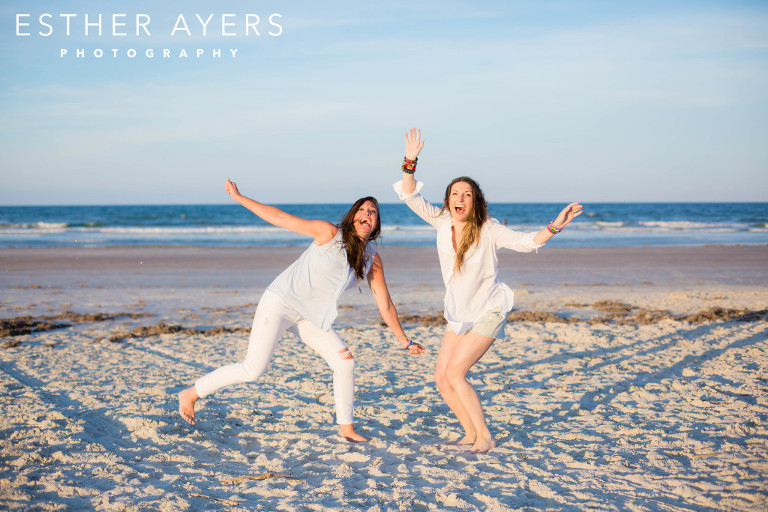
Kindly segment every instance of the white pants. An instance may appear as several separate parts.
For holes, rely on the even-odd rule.
[[[290,328],[296,332],[303,342],[310,346],[324,358],[333,371],[333,382],[337,424],[353,424],[354,378],[355,362],[343,341],[334,330],[324,331],[295,312],[276,293],[265,291],[255,313],[247,353],[243,362],[224,366],[200,378],[195,384],[196,391],[200,397],[204,397],[226,386],[254,381],[265,373],[278,341],[286,329]]]

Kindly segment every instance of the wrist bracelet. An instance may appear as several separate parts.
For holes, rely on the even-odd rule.
[[[403,163],[401,167],[402,171],[409,174],[414,174],[415,170],[417,164],[418,158],[411,160],[406,157],[404,157]]]
[[[554,221],[551,221],[547,226],[548,231],[552,234],[557,234],[561,232],[561,230],[554,227],[553,224]]]

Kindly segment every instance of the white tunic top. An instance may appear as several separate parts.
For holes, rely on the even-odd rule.
[[[446,293],[444,301],[444,315],[451,329],[460,335],[469,330],[476,321],[489,311],[498,308],[505,314],[513,308],[514,293],[508,286],[498,280],[498,264],[497,251],[500,247],[522,252],[531,252],[543,246],[534,241],[535,232],[523,233],[506,228],[495,219],[489,219],[482,227],[478,243],[467,251],[463,265],[456,274],[453,270],[456,253],[453,246],[452,233],[452,219],[448,211],[440,213],[441,209],[427,202],[419,193],[423,186],[423,182],[417,182],[414,192],[410,195],[403,192],[401,180],[393,185],[398,195],[413,211],[437,230],[437,248],[443,280],[446,287]]]
[[[326,244],[319,246],[313,243],[299,258],[279,275],[266,289],[278,295],[301,316],[324,330],[329,330],[338,315],[337,302],[342,293],[356,284],[357,280],[354,271],[348,264],[346,251],[343,243],[341,230]],[[374,242],[367,242],[364,272],[367,275],[372,265],[375,254]]]

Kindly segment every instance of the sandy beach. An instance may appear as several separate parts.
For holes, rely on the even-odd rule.
[[[388,282],[408,333],[428,348],[421,357],[406,354],[382,325],[369,289],[345,294],[336,327],[353,352],[357,363],[356,427],[373,441],[351,445],[338,436],[334,419],[330,371],[322,360],[289,332],[282,340],[267,374],[258,383],[231,387],[199,402],[195,427],[178,416],[176,394],[207,371],[243,358],[253,311],[266,285],[304,249],[300,247],[220,248],[173,247],[0,249],[1,318],[3,322],[0,356],[0,510],[157,510],[416,511],[427,510],[766,511],[768,502],[768,246],[558,248],[553,245],[535,254],[503,253],[500,258],[503,278],[516,292],[516,306],[505,334],[471,372],[499,446],[477,456],[449,443],[459,437],[459,425],[440,398],[432,377],[444,327],[439,319],[444,295],[434,247],[380,247]]]

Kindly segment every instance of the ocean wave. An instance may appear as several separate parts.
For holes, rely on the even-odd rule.
[[[69,228],[70,224],[63,222],[50,222],[38,221],[40,222],[24,223],[0,223],[0,231],[5,230],[63,230]]]
[[[154,236],[163,235],[218,234],[260,234],[291,233],[288,229],[272,226],[195,226],[177,227],[165,226],[149,227],[125,226],[123,227],[105,227],[93,229],[81,228],[74,228],[73,231],[81,231],[91,233],[124,234],[150,235]]]
[[[389,225],[385,225],[381,226],[381,235],[385,237],[416,237],[435,238],[435,228],[427,224],[416,226],[406,226],[399,224]]]
[[[56,215],[0,216],[0,246],[145,245],[237,246],[298,245],[310,243],[308,237],[293,233],[286,229],[264,224],[248,216],[228,218],[224,215],[206,218],[200,216],[178,223],[166,215],[162,220],[132,215],[63,215],[55,211]],[[588,216],[584,215],[568,226],[557,238],[557,244],[565,246],[642,245],[674,245],[716,243],[768,243],[768,222],[751,215],[722,215],[718,218],[694,216],[688,217],[669,214],[666,220],[658,211],[655,218],[612,215]],[[435,240],[435,229],[406,210],[401,216],[391,215],[387,217],[392,223],[383,224],[381,243],[385,245],[433,245]],[[544,228],[545,224],[538,221],[552,219],[541,215],[520,216],[508,215],[508,219],[516,219],[517,223],[509,223],[506,227],[519,232],[534,232]],[[504,220],[504,214],[496,217]]]
[[[217,234],[266,234],[289,233],[287,229],[273,226],[233,225],[145,226],[128,225],[124,226],[106,226],[100,223],[84,224],[72,224],[64,222],[34,222],[32,223],[0,223],[0,234],[9,232],[58,231],[66,231],[76,233],[88,233],[154,235]],[[768,228],[768,223],[753,225],[738,223],[711,223],[688,221],[642,221],[635,223],[620,221],[576,221],[568,226],[568,230],[608,231],[625,230],[652,232],[688,231],[713,232],[760,231]],[[382,233],[409,235],[434,235],[434,228],[426,223],[418,225],[398,224],[386,224],[382,226]],[[508,229],[525,232],[541,230],[545,224],[507,224]]]
[[[654,228],[674,230],[685,229],[719,229],[728,228],[733,229],[734,224],[729,224],[706,222],[699,222],[687,220],[648,220],[646,221],[638,222],[639,225]]]
[[[395,232],[399,231],[406,232],[434,232],[434,228],[426,223],[422,225],[401,225],[397,224],[393,225],[388,225],[386,224],[382,225],[382,232]]]

